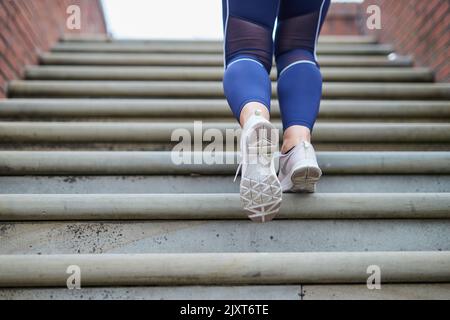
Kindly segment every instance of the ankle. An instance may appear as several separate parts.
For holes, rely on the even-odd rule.
[[[286,153],[294,147],[301,143],[303,141],[305,141],[309,143],[311,142],[311,138],[310,131],[308,128],[301,126],[292,126],[285,130],[283,140],[283,144],[281,150],[282,153]]]
[[[246,104],[242,110],[240,116],[240,121],[241,127],[244,127],[245,123],[253,116],[256,114],[260,114],[259,115],[267,120],[270,120],[270,114],[267,108],[267,107],[260,103],[256,102],[251,102],[247,104]]]
[[[302,140],[294,139],[287,140],[289,141],[284,140],[281,149],[281,153],[284,154],[288,153],[288,152],[296,146],[301,143]]]

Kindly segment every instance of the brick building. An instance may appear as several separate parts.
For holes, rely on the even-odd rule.
[[[21,0],[0,0],[0,97],[5,97],[5,86],[8,80],[21,78],[25,65],[37,64],[39,52],[47,51],[58,39],[62,34],[71,33],[106,33],[106,27],[100,2],[99,0],[41,0],[37,1]],[[81,30],[69,30],[66,25],[66,21],[69,16],[66,9],[71,5],[78,5],[81,10]]]
[[[395,47],[396,51],[402,54],[412,54],[417,65],[431,67],[435,72],[437,81],[446,82],[450,82],[450,1],[446,0],[430,0],[426,1],[416,0],[398,0],[394,1],[384,0],[370,0],[363,3],[360,7],[360,34],[374,34],[381,42],[392,43]],[[381,8],[382,22],[382,29],[373,31],[367,30],[363,18],[366,13],[366,7],[373,4],[377,5]]]

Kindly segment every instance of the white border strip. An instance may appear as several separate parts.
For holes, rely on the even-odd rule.
[[[297,61],[293,63],[292,63],[286,67],[280,72],[279,77],[281,77],[281,76],[286,70],[295,65],[305,63],[314,64],[312,65],[317,66],[315,62],[307,60],[299,60],[301,61]]]
[[[247,58],[240,58],[242,59],[238,59],[230,63],[228,66],[229,67],[234,64],[241,61],[251,61],[258,64],[259,65],[264,68],[266,68],[261,63],[253,59]]]
[[[227,31],[228,27],[229,11],[229,0],[226,0],[226,16],[224,30],[224,34],[223,51],[223,59],[224,69],[226,69],[226,47]]]
[[[318,39],[320,26],[322,18],[322,14],[323,8],[324,5],[326,0],[323,0],[321,5],[319,15],[318,22],[316,30],[315,44],[314,47],[314,56],[316,61],[318,61],[317,55],[317,51]]]

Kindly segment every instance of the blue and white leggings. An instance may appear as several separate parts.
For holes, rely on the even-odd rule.
[[[235,117],[239,120],[242,108],[249,102],[258,102],[266,106],[270,111],[271,87],[270,73],[274,52],[278,73],[278,96],[284,131],[292,125],[299,125],[307,127],[312,130],[318,114],[322,92],[322,78],[316,56],[317,41],[330,4],[330,0],[223,0],[224,41],[225,71],[223,83],[226,97]],[[275,42],[273,38],[273,31],[277,19]]]

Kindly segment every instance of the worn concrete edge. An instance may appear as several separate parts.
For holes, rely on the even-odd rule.
[[[238,220],[247,218],[240,205],[238,194],[0,194],[0,221],[82,221],[105,220]],[[325,193],[321,194],[302,195],[285,194],[280,212],[276,219],[450,219],[450,193],[379,193],[375,194],[341,193]],[[208,206],[203,205],[208,202]]]
[[[405,252],[346,252],[280,253],[227,253],[155,254],[114,254],[80,255],[0,255],[0,287],[43,287],[66,286],[68,266],[77,266],[82,272],[83,286],[171,285],[206,284],[290,284],[294,283],[317,284],[330,284],[367,283],[367,268],[376,264],[382,272],[383,283],[438,283],[450,281],[450,251],[425,252]]]

